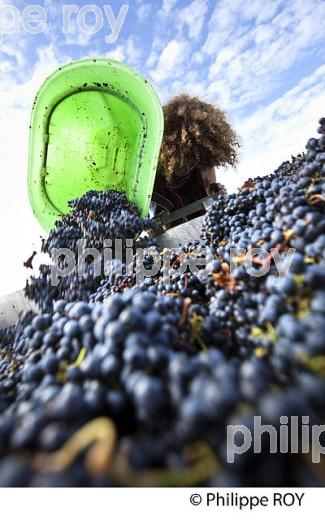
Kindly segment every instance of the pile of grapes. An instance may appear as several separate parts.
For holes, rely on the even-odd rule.
[[[166,283],[162,271],[136,284],[136,275],[121,271],[113,258],[106,273],[94,279],[90,262],[83,280],[73,274],[61,279],[56,287],[50,286],[49,267],[43,266],[40,276],[27,285],[26,294],[38,303],[43,313],[38,315],[28,314],[15,326],[0,335],[0,486],[300,486],[323,485],[325,479],[324,460],[313,462],[312,426],[325,424],[325,119],[321,118],[318,138],[309,139],[304,154],[282,164],[273,174],[248,180],[237,194],[218,197],[206,215],[200,241],[183,246],[182,252],[189,255],[204,249],[209,251],[209,264],[204,273],[177,273],[178,252],[171,254],[171,281]],[[90,192],[72,204],[72,212],[59,222],[43,247],[51,256],[57,247],[75,248],[77,240],[84,239],[88,247],[101,248],[104,238],[133,238],[152,225],[148,219],[142,219],[122,194]],[[269,433],[262,435],[259,450],[252,444],[229,461],[234,442],[241,447],[243,439],[239,431],[227,438],[227,427],[240,425],[243,432],[254,434],[254,417],[260,417],[262,424],[273,426],[278,434],[278,453],[270,453]],[[287,424],[287,432],[295,434],[291,421],[294,416],[299,442],[311,448],[303,450],[289,444],[287,451],[280,447],[280,431]],[[290,269],[282,273],[276,260],[292,251]],[[262,248],[268,254],[251,256],[253,248]],[[233,249],[238,250],[235,269],[231,269]],[[247,259],[251,261],[255,275],[245,269]],[[147,254],[143,261],[150,267],[151,257]]]
[[[105,280],[105,273],[111,272],[115,262],[108,261],[104,262],[104,250],[109,239],[113,243],[118,238],[121,242],[121,248],[127,244],[127,240],[146,230],[152,229],[152,224],[149,218],[141,218],[133,205],[128,202],[124,194],[116,192],[100,192],[90,191],[80,198],[69,203],[73,211],[67,214],[58,222],[43,245],[42,250],[49,255],[52,260],[52,265],[45,264],[40,266],[40,276],[32,278],[31,282],[26,282],[25,295],[30,299],[36,302],[43,312],[53,312],[53,302],[63,298],[69,301],[89,301],[101,282]],[[81,259],[81,251],[93,250],[97,252],[99,260],[90,255],[85,257],[85,265],[84,272],[81,277],[77,262]],[[59,256],[58,250],[68,249],[72,253],[76,264],[74,269],[67,270],[68,260],[65,255]],[[58,282],[53,283],[53,263],[58,273],[69,272],[64,276],[57,276]]]

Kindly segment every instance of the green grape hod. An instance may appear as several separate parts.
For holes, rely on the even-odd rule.
[[[89,190],[114,190],[124,192],[129,200],[137,205],[143,217],[148,213],[155,177],[158,158],[163,132],[163,110],[154,89],[142,75],[127,65],[105,59],[85,59],[63,66],[47,79],[36,96],[31,120],[28,185],[30,201],[35,215],[41,224],[47,231],[51,230],[58,219],[69,211],[68,202],[82,195]]]

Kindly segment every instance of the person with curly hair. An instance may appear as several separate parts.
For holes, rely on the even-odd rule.
[[[164,108],[165,130],[160,155],[154,191],[153,201],[164,210],[169,212],[180,208],[190,203],[211,195],[217,192],[226,192],[225,188],[216,182],[215,167],[236,164],[239,144],[237,135],[227,120],[226,114],[219,108],[203,101],[196,97],[192,97],[186,94],[180,94],[172,99]]]

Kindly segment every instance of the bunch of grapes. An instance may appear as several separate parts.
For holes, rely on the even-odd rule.
[[[309,140],[304,154],[284,163],[271,175],[249,179],[237,194],[219,197],[207,212],[200,240],[186,245],[170,255],[170,281],[166,282],[164,269],[138,283],[136,273],[130,274],[126,266],[112,259],[107,275],[85,287],[74,277],[69,277],[54,291],[45,275],[28,288],[38,302],[47,297],[45,313],[28,316],[14,328],[0,335],[0,486],[103,486],[116,485],[199,486],[309,486],[325,484],[321,467],[312,463],[310,455],[295,453],[270,454],[270,446],[263,437],[260,453],[254,453],[253,446],[230,463],[227,459],[227,425],[243,425],[253,434],[255,416],[261,417],[262,423],[280,429],[280,417],[309,418],[310,425],[325,424],[325,118],[321,118],[318,138]],[[45,248],[50,254],[57,247],[75,248],[77,238],[87,239],[87,247],[101,247],[104,239],[133,237],[151,223],[141,218],[121,194],[90,192],[73,204],[73,210],[51,233]],[[194,272],[177,270],[181,255],[203,254],[209,252],[208,267]],[[291,251],[289,270],[279,270],[279,261]],[[152,260],[149,249],[143,265],[150,270]],[[254,248],[263,248],[265,255],[253,254]],[[251,262],[253,272],[246,269],[246,260]]]
[[[53,266],[44,264],[40,268],[40,275],[27,282],[25,289],[25,295],[37,304],[42,311],[52,312],[53,301],[64,298],[70,301],[88,301],[100,285],[104,277],[104,273],[111,269],[111,265],[105,265],[103,252],[108,239],[113,243],[115,239],[122,239],[124,244],[127,239],[133,239],[140,233],[151,228],[152,224],[150,218],[141,218],[135,206],[128,202],[124,194],[112,191],[104,192],[89,191],[78,199],[69,203],[72,211],[58,221],[43,245],[43,252],[48,253],[60,273],[65,272],[68,266],[67,259],[64,254],[58,255],[58,250],[69,250],[75,260],[75,267],[70,270],[69,274],[61,277],[57,285],[52,284],[52,270]],[[84,273],[80,275],[78,268],[78,262],[80,251],[89,249],[96,250],[97,254],[102,255],[99,261],[101,265],[96,265],[93,256],[89,255],[85,257]]]

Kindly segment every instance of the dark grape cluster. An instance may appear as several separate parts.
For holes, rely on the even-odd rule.
[[[40,274],[27,282],[25,290],[26,296],[37,303],[42,311],[52,312],[53,301],[64,298],[70,301],[88,301],[93,293],[97,290],[103,279],[106,271],[111,269],[111,265],[105,266],[105,257],[103,253],[108,239],[114,244],[115,239],[125,240],[133,239],[140,233],[145,230],[151,229],[152,223],[149,218],[141,218],[135,206],[129,203],[123,193],[111,191],[105,192],[89,191],[81,197],[69,203],[72,211],[58,221],[43,245],[43,252],[47,253],[58,268],[59,273],[64,272],[68,265],[66,256],[59,257],[56,252],[59,249],[67,249],[73,254],[76,263],[75,267],[68,276],[60,277],[58,285],[52,285],[52,266],[44,264],[40,266]],[[86,251],[87,249],[96,250],[101,257],[96,266],[93,256],[89,255],[85,257],[85,264],[84,273],[81,277],[78,268],[78,259],[80,259],[80,251]]]
[[[39,302],[49,294],[44,314],[30,315],[0,337],[0,486],[118,486],[145,485],[168,486],[311,486],[324,484],[323,466],[312,462],[310,453],[270,453],[267,436],[262,439],[260,454],[252,448],[235,457],[233,464],[227,461],[227,425],[243,425],[253,434],[254,416],[261,417],[262,424],[273,425],[279,432],[281,416],[297,417],[299,425],[307,415],[311,426],[325,423],[325,117],[320,121],[320,138],[309,140],[304,154],[282,164],[273,174],[248,180],[237,194],[219,197],[206,214],[201,239],[171,253],[168,283],[163,270],[137,284],[137,272],[129,273],[126,265],[113,259],[105,276],[80,291],[79,281],[72,277],[61,283],[59,292],[53,292],[46,277],[33,283],[33,296]],[[73,212],[57,225],[46,244],[47,252],[56,247],[74,247],[79,237],[86,238],[88,247],[100,247],[103,239],[133,237],[150,223],[141,219],[119,194],[90,192],[73,204]],[[178,272],[181,255],[204,255],[208,251],[208,266],[194,272]],[[291,250],[290,269],[279,271],[279,257],[283,259]],[[153,263],[149,248],[143,262],[148,270]],[[253,248],[263,248],[265,255],[252,256]],[[247,257],[252,262],[253,273],[245,268]]]
[[[124,238],[134,238],[137,234],[145,229],[150,227],[151,223],[150,218],[141,218],[135,206],[131,204],[123,193],[111,191],[107,192],[103,192],[89,191],[81,197],[69,203],[72,211],[57,222],[54,229],[50,234],[44,245],[44,251],[50,253],[56,248],[67,248],[77,253],[77,244],[78,240],[85,240],[85,247],[95,248],[99,251],[102,251],[105,239]]]

